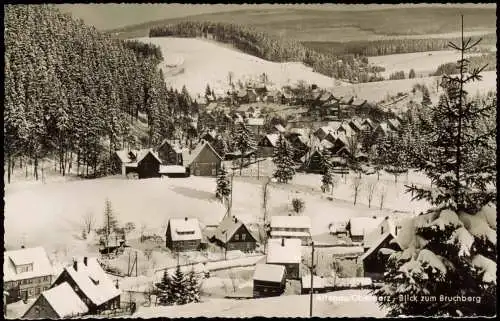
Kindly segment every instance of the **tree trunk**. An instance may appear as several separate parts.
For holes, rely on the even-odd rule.
[[[77,176],[79,176],[80,172],[79,173],[80,165],[80,150],[78,147],[77,152]]]
[[[70,173],[72,169],[73,157],[73,153],[71,149],[69,157],[68,172],[69,173]]]
[[[379,181],[380,177],[380,171],[377,171],[377,181]]]
[[[12,164],[11,157],[12,156],[8,155],[8,184],[10,184],[11,178],[11,168]]]
[[[23,165],[22,159],[23,161],[23,156],[21,156],[20,159],[20,164],[19,162],[20,166],[20,169],[22,169]]]
[[[35,155],[34,162],[34,175],[36,180],[38,181],[38,157],[39,156]]]

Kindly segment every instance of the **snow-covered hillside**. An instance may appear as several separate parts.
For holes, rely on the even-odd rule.
[[[228,73],[232,71],[234,81],[249,79],[258,79],[263,73],[267,74],[268,80],[280,88],[285,85],[295,83],[301,79],[309,83],[314,83],[321,87],[331,87],[342,83],[338,82],[335,83],[334,79],[312,71],[312,69],[299,62],[276,63],[243,53],[226,45],[206,40],[189,38],[159,37],[152,38],[140,38],[134,39],[147,43],[152,43],[160,46],[165,60],[161,64],[167,83],[175,88],[181,89],[184,84],[191,94],[204,94],[207,83],[216,92],[226,92],[229,87]]]

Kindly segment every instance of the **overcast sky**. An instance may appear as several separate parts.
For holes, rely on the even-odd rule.
[[[71,13],[75,17],[83,19],[88,24],[93,25],[97,28],[102,30],[115,28],[157,20],[174,18],[207,13],[231,11],[241,9],[253,8],[258,9],[267,9],[283,7],[286,6],[281,4],[277,5],[266,4],[250,5],[226,4],[208,5],[199,4],[195,5],[177,4],[61,4],[57,5],[62,11]],[[416,7],[429,6],[428,4],[414,5],[383,5],[377,4],[363,5],[330,4],[302,5],[297,4],[293,5],[286,5],[287,7],[317,9],[328,10],[372,10],[402,7]],[[481,5],[482,6],[495,8],[495,4]],[[470,4],[462,6],[473,7],[479,6]],[[450,6],[448,5],[437,5],[440,6]],[[457,7],[460,5],[452,5]]]

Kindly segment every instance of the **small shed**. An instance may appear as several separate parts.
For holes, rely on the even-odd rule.
[[[314,293],[320,293],[325,292],[326,287],[326,283],[324,279],[321,277],[314,275],[313,274],[312,278]],[[301,281],[301,294],[310,294],[311,292],[311,274],[302,276]]]
[[[383,217],[371,216],[373,217],[354,217],[350,218],[346,227],[350,237],[353,242],[363,242],[366,235],[372,232],[385,218]]]
[[[283,294],[286,286],[286,271],[285,267],[281,265],[267,264],[257,264],[253,277],[253,295],[255,298],[277,296]]]
[[[166,247],[175,252],[192,251],[197,250],[201,244],[202,236],[200,225],[198,219],[185,217],[186,218],[171,218],[168,222],[166,233]]]
[[[187,171],[185,167],[180,165],[160,165],[160,174],[162,177],[165,176],[170,178],[174,178],[185,177],[189,176]]]
[[[290,279],[299,279],[300,277],[301,249],[302,251],[301,241],[300,239],[292,238],[287,239],[283,238],[279,239],[272,239],[274,238],[268,240],[267,262],[265,263],[271,264],[275,264],[284,266],[286,270],[286,277]]]
[[[386,265],[390,255],[395,251],[400,251],[401,248],[395,237],[393,233],[389,232],[386,232],[378,238],[378,240],[374,243],[372,245],[368,251],[362,255],[359,259],[363,266],[364,276],[370,278],[375,281],[379,281],[383,280]]]

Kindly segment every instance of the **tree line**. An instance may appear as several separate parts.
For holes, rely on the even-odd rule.
[[[229,43],[246,53],[271,61],[279,62],[296,61],[301,61],[306,65],[312,67],[314,71],[339,79],[358,80],[360,73],[370,69],[368,65],[367,61],[363,61],[355,55],[347,55],[337,56],[327,53],[321,53],[305,47],[299,42],[289,39],[275,37],[249,26],[236,24],[206,21],[185,21],[174,24],[171,24],[150,28],[149,37],[166,37],[170,36],[194,38],[199,37],[206,38],[211,37],[215,40],[224,43]]]
[[[448,43],[459,41],[459,38],[436,38],[414,39],[409,38],[407,39],[394,39],[372,40],[359,41],[337,42],[303,42],[304,46],[323,53],[327,53],[337,55],[341,55],[350,54],[362,56],[376,56],[407,53],[433,51],[449,50]],[[483,37],[483,44],[492,45],[496,45],[496,34],[488,34]],[[479,48],[474,49],[479,51]]]
[[[5,158],[8,164],[8,179],[15,160],[26,158],[33,161],[35,178],[38,179],[39,161],[46,157],[57,157],[59,161],[59,170],[63,175],[71,170],[72,161],[76,155],[77,173],[84,166],[87,173],[107,169],[112,152],[127,145],[136,145],[140,143],[131,133],[131,126],[141,113],[147,115],[148,129],[148,140],[142,144],[153,145],[174,134],[174,116],[185,117],[191,113],[192,103],[187,91],[178,92],[167,88],[162,73],[157,67],[162,58],[160,49],[153,45],[115,39],[60,12],[51,5],[7,5],[5,9],[5,51],[4,142]]]

